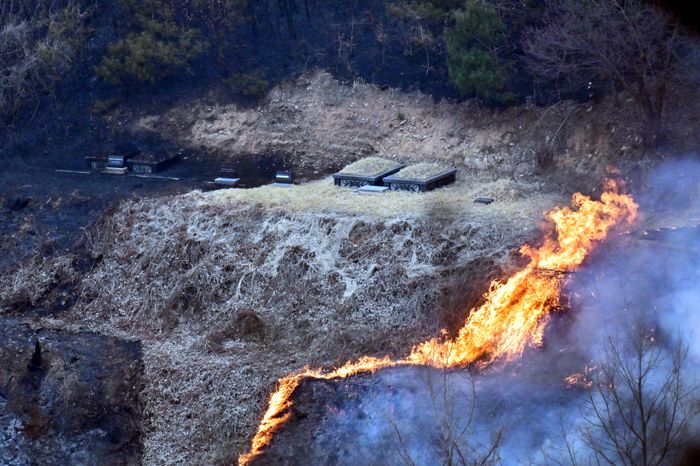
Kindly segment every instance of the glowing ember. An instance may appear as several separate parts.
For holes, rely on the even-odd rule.
[[[590,366],[586,365],[583,372],[579,373],[575,373],[568,376],[564,379],[565,383],[567,384],[567,388],[578,387],[589,389],[593,386],[593,382],[590,377],[590,374],[597,368],[594,366]]]
[[[494,280],[485,296],[484,304],[470,311],[466,322],[455,338],[435,338],[414,347],[409,356],[401,360],[382,359],[366,357],[330,372],[307,369],[280,379],[278,389],[271,395],[267,409],[252,443],[251,451],[239,458],[239,465],[244,465],[257,456],[270,441],[274,434],[290,418],[291,396],[303,378],[338,379],[391,366],[412,364],[440,367],[455,367],[468,365],[477,361],[484,365],[498,359],[510,360],[520,355],[528,345],[541,346],[544,331],[552,311],[559,308],[561,283],[558,275],[542,271],[568,272],[581,265],[596,243],[605,239],[612,227],[623,222],[632,223],[636,217],[638,207],[631,196],[619,193],[617,185],[609,180],[599,202],[577,192],[573,197],[573,208],[556,208],[546,216],[553,226],[546,234],[542,245],[536,248],[526,245],[521,248],[520,253],[531,260],[527,265],[504,282]]]

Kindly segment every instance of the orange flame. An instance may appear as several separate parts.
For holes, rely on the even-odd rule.
[[[268,402],[268,407],[253,439],[250,452],[239,457],[239,466],[246,465],[260,453],[264,447],[268,445],[274,435],[279,429],[290,417],[292,404],[291,396],[302,380],[306,378],[329,379],[338,379],[361,373],[373,372],[386,367],[406,364],[406,362],[392,360],[387,356],[383,358],[364,357],[357,361],[348,363],[332,372],[323,372],[322,370],[306,368],[297,373],[291,374],[279,380],[277,389],[272,394]]]
[[[536,249],[525,244],[520,250],[521,254],[531,259],[528,265],[504,282],[494,281],[485,297],[485,302],[478,308],[471,311],[466,322],[455,339],[447,342],[434,338],[415,347],[408,359],[414,363],[451,367],[469,364],[480,358],[491,360],[504,357],[508,360],[520,355],[528,343],[540,346],[550,310],[559,306],[560,279],[547,271],[568,272],[580,266],[595,244],[605,238],[612,227],[621,221],[631,222],[636,218],[637,206],[630,196],[618,193],[617,185],[610,180],[599,202],[577,192],[573,197],[574,210],[567,208],[556,208],[547,215],[555,229],[546,235],[543,245]]]
[[[280,379],[277,390],[271,395],[267,409],[252,443],[250,452],[239,457],[239,465],[246,465],[259,454],[290,416],[292,404],[291,396],[303,378],[337,379],[398,365],[428,365],[438,367],[456,367],[468,365],[478,360],[485,365],[497,359],[510,360],[521,355],[528,345],[540,346],[551,311],[559,306],[561,285],[558,273],[574,271],[599,242],[605,239],[612,228],[621,222],[632,223],[636,217],[638,207],[630,195],[620,194],[616,182],[608,181],[599,202],[579,193],[573,195],[573,208],[556,208],[546,216],[554,227],[546,234],[542,245],[536,249],[528,245],[521,246],[520,253],[531,260],[527,265],[504,282],[494,281],[485,295],[485,303],[470,311],[466,322],[454,339],[435,338],[415,346],[406,358],[399,360],[366,357],[329,372],[307,369]]]

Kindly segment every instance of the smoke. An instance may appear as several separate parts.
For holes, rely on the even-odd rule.
[[[570,331],[570,340],[593,360],[599,358],[604,345],[609,339],[624,340],[641,320],[658,329],[671,347],[681,344],[689,346],[688,370],[692,372],[700,362],[700,342],[696,338],[695,330],[700,328],[700,210],[700,163],[688,160],[663,163],[635,196],[640,205],[642,217],[635,230],[611,240],[594,253],[565,288],[571,298],[575,319]]]
[[[546,331],[544,348],[529,348],[518,361],[499,363],[481,371],[453,370],[408,366],[394,367],[351,380],[337,380],[345,399],[320,417],[301,455],[312,464],[404,464],[423,465],[444,464],[449,457],[452,464],[473,464],[488,459],[505,464],[570,464],[572,456],[585,463],[592,458],[582,435],[589,423],[586,419],[592,377],[605,365],[611,343],[619,348],[622,359],[640,332],[652,331],[661,358],[647,378],[651,391],[663,385],[674,350],[684,345],[689,349],[683,370],[686,387],[694,386],[700,378],[700,341],[695,333],[700,326],[700,171],[700,163],[685,161],[663,164],[636,194],[643,217],[633,231],[618,231],[592,255],[580,269],[566,279],[564,287],[571,311],[554,315]],[[306,402],[324,404],[323,398]]]
[[[563,426],[569,425],[579,394],[576,389],[567,389],[561,379],[553,384],[550,373],[536,378],[527,370],[506,371],[504,366],[475,376],[467,372],[412,366],[385,369],[360,382],[362,395],[325,414],[308,449],[301,455],[312,464],[384,464],[388,465],[401,464],[430,465],[444,464],[446,458],[452,457],[455,464],[461,464],[460,457],[470,464],[499,460],[504,464],[522,464],[538,454],[542,446],[552,442]]]

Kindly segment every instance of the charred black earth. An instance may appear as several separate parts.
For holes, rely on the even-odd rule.
[[[49,464],[116,465],[140,464],[142,453],[140,426],[141,416],[139,397],[143,369],[140,344],[89,333],[72,334],[46,329],[33,329],[14,318],[0,318],[0,464],[9,465]]]
[[[496,441],[500,446],[500,457],[505,460],[517,460],[512,454],[530,446],[535,449],[548,437],[555,423],[551,416],[539,418],[533,414],[550,408],[554,399],[562,414],[581,399],[581,388],[565,386],[564,378],[569,366],[575,366],[581,361],[570,354],[566,365],[549,366],[548,370],[535,374],[531,363],[496,367],[478,375],[467,369],[445,370],[430,367],[400,366],[338,380],[304,379],[295,391],[289,419],[273,438],[271,444],[250,464],[261,465],[328,465],[441,464],[449,451],[477,460],[486,458]],[[540,355],[530,354],[533,359],[541,359]]]

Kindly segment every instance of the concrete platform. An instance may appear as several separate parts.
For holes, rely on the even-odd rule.
[[[402,178],[401,171],[394,175],[384,178],[384,185],[389,187],[393,191],[400,191],[421,192],[430,191],[455,182],[456,180],[456,169],[450,169],[426,179],[420,179]]]
[[[383,186],[382,186],[365,185],[357,189],[357,192],[361,194],[381,194],[389,190],[389,187]]]
[[[215,185],[216,184],[222,186],[232,187],[235,186],[239,183],[240,179],[241,178],[235,178],[219,177],[214,180]]]
[[[105,167],[107,168],[103,169],[101,173],[105,174],[116,175],[124,175],[128,172],[128,168],[126,167]]]
[[[382,182],[385,177],[394,174],[406,166],[403,164],[397,163],[394,167],[377,174],[369,176],[358,175],[339,172],[332,175],[335,185],[342,187],[360,187],[368,185],[382,186]]]

